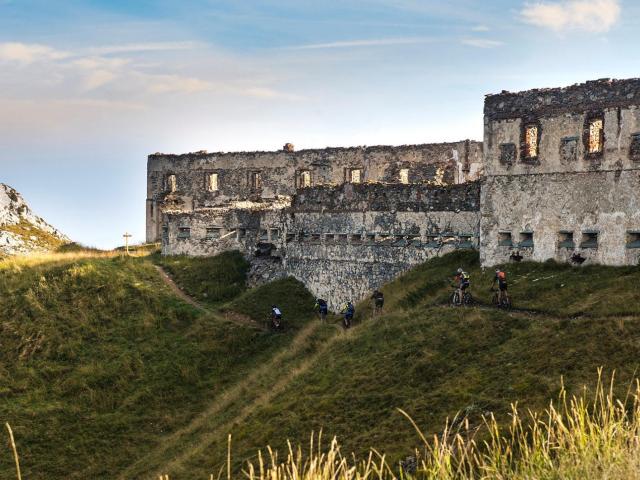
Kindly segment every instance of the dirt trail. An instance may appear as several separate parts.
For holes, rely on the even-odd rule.
[[[180,288],[166,271],[161,266],[155,265],[155,267],[164,283],[170,288],[175,295],[185,302],[197,309],[203,313],[214,315],[219,318],[244,326],[249,326],[263,330],[266,329],[260,325],[249,317],[231,312],[227,312],[223,314],[216,312],[198,301],[180,289]]]
[[[302,361],[298,366],[291,369],[291,361],[307,347],[312,336],[322,326],[317,322],[311,322],[296,335],[288,346],[277,353],[266,363],[255,370],[242,380],[216,398],[204,411],[193,419],[189,424],[167,436],[156,448],[136,461],[119,475],[118,479],[125,480],[144,477],[150,473],[146,468],[152,468],[156,470],[158,466],[164,465],[170,467],[181,463],[195,452],[188,450],[188,446],[193,444],[195,440],[217,438],[218,432],[223,431],[229,427],[230,423],[246,416],[251,411],[271,398],[302,371],[306,371],[310,365],[310,360],[326,349],[335,336],[319,348],[315,354]],[[231,420],[208,431],[206,429],[209,425],[214,426],[222,415],[237,402],[244,398],[251,391],[255,392],[256,398]],[[265,385],[261,382],[270,372],[279,372],[274,382]],[[176,450],[181,452],[176,456]],[[169,455],[174,456],[172,461]]]

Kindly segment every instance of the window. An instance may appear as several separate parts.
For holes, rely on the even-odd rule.
[[[219,187],[218,180],[218,173],[209,173],[206,177],[206,186],[208,191],[210,192],[214,192],[218,191]]]
[[[513,245],[512,235],[511,232],[499,232],[498,237],[498,244],[499,246],[512,247]]]
[[[206,238],[211,240],[215,240],[220,238],[222,233],[222,228],[218,227],[209,227],[207,228],[206,229]]]
[[[362,243],[362,235],[360,234],[352,234],[351,237],[351,243],[354,244],[358,244]]]
[[[370,244],[375,244],[375,233],[366,233],[365,236],[366,242]]]
[[[574,236],[572,231],[559,231],[559,239],[558,248],[568,248],[570,249],[575,248]]]
[[[267,242],[268,240],[268,230],[264,229],[260,230],[259,241],[263,242]]]
[[[592,231],[585,231],[582,235],[582,240],[579,248],[588,249],[596,249],[598,246],[598,232]]]
[[[351,169],[350,172],[349,179],[350,183],[358,184],[361,183],[362,179],[362,170],[360,169]]]
[[[627,234],[627,242],[626,247],[635,249],[636,248],[640,248],[640,231],[628,231]]]
[[[631,135],[630,152],[630,159],[637,162],[640,161],[640,133],[635,133]]]
[[[261,173],[259,172],[252,172],[250,176],[250,185],[252,189],[257,190],[261,188],[262,184],[261,177]]]
[[[576,160],[577,156],[578,144],[578,137],[565,137],[561,139],[560,152],[560,158],[562,163],[568,164],[572,163]]]
[[[317,233],[311,235],[311,242],[316,244],[321,243],[322,237],[321,239],[321,234]]]
[[[238,239],[242,239],[246,237],[247,231],[247,229],[245,228],[237,228],[237,237]]]
[[[602,153],[604,144],[604,122],[602,118],[594,118],[588,121],[588,146],[587,150],[589,154],[597,154]]]
[[[526,158],[538,158],[538,150],[539,128],[537,125],[526,125],[525,128],[525,149],[524,153]]]
[[[178,238],[181,239],[189,239],[191,236],[191,231],[190,227],[179,227],[178,232]]]
[[[165,180],[165,189],[171,193],[176,192],[177,188],[176,174],[168,174]]]
[[[335,235],[332,233],[329,233],[325,234],[325,242],[329,243],[333,243],[335,240]]]
[[[464,249],[468,249],[473,248],[472,237],[472,235],[468,234],[461,234],[460,233],[459,238],[458,248]]]
[[[400,170],[400,183],[404,184],[408,184],[409,182],[409,169],[405,168],[401,169]]]
[[[533,233],[534,232],[521,232],[520,235],[520,241],[518,246],[522,248],[531,248],[534,246]]]
[[[426,236],[426,246],[432,248],[436,248],[440,246],[439,236],[435,234],[431,234]]]
[[[299,180],[299,184],[300,188],[306,188],[311,186],[311,173],[308,171],[302,171],[300,174]]]
[[[166,241],[169,237],[169,228],[167,225],[163,225],[162,228],[162,239]]]
[[[511,166],[515,162],[516,156],[516,145],[513,143],[506,143],[504,144],[500,144],[500,164]]]
[[[279,238],[279,230],[277,229],[271,229],[270,231],[270,235],[271,241],[277,241]]]
[[[286,236],[286,243],[289,243],[295,240],[295,234],[291,233],[287,233]]]

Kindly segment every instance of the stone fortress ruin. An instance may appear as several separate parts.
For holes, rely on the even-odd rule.
[[[510,261],[553,259],[576,264],[638,265],[640,251],[640,79],[614,80],[606,79],[567,87],[490,95],[485,98],[484,143],[473,141],[393,147],[386,146],[297,150],[289,143],[277,152],[193,153],[180,155],[154,154],[148,157],[147,190],[147,241],[162,243],[162,254],[213,255],[226,250],[240,250],[252,263],[252,278],[254,282],[290,275],[302,281],[314,295],[326,298],[335,309],[342,301],[363,299],[370,291],[425,260],[461,248],[479,249],[482,265],[489,266]]]

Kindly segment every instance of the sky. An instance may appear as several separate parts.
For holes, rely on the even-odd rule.
[[[640,69],[640,3],[636,0],[367,0],[0,0],[0,181],[18,189],[37,213],[78,242],[103,248],[121,245],[124,231],[132,232],[135,241],[144,241],[147,154],[156,152],[179,153],[194,151],[276,150],[289,141],[298,148],[439,142],[482,138],[484,94],[567,85],[591,79],[639,77]]]

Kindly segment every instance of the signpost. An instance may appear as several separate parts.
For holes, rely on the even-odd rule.
[[[129,239],[133,236],[127,232],[125,232],[125,233],[123,236],[125,240],[125,250],[127,255],[129,255]]]

